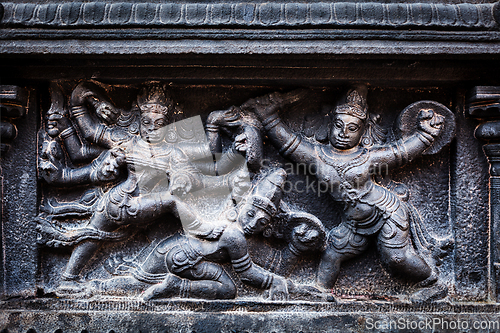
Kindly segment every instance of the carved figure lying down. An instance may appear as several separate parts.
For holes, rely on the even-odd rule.
[[[270,272],[255,264],[249,254],[246,237],[261,233],[270,236],[270,225],[281,231],[274,236],[283,237],[289,244],[282,257],[288,262],[294,261],[306,252],[323,250],[326,238],[326,232],[320,221],[311,214],[291,211],[285,203],[281,201],[286,172],[282,169],[277,169],[265,176],[247,193],[236,207],[229,207],[223,213],[217,228],[224,229],[217,240],[201,239],[188,234],[178,233],[159,242],[148,249],[143,262],[132,261],[119,263],[110,269],[116,274],[128,274],[106,280],[95,280],[90,282],[87,288],[89,294],[133,295],[144,291],[141,297],[145,300],[172,297],[187,297],[211,299],[228,299],[235,298],[237,294],[236,286],[221,264],[230,263],[243,282],[254,287],[270,290],[269,298],[281,300],[287,299],[289,292],[299,292],[300,287],[295,285],[281,276]]]

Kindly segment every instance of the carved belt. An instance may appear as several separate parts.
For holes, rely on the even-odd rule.
[[[186,270],[191,268],[201,261],[203,258],[202,254],[198,253],[191,245],[188,240],[179,245],[174,246],[171,251],[173,251],[172,260],[172,267],[169,268],[172,273],[180,273]]]

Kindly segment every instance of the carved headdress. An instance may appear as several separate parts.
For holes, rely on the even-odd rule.
[[[165,89],[165,85],[156,84],[152,84],[142,90],[137,99],[137,104],[141,112],[151,112],[163,114],[165,116],[170,116],[174,109],[174,105],[172,99],[170,95]]]
[[[253,190],[250,199],[252,205],[265,211],[271,216],[275,216],[278,211],[283,192],[283,188],[287,175],[284,169],[278,168],[269,174],[263,179],[258,184]]]
[[[337,106],[335,110],[335,114],[347,114],[358,118],[364,121],[366,120],[368,115],[367,108],[366,98],[367,94],[367,86],[359,86],[349,91],[346,97],[345,102]]]

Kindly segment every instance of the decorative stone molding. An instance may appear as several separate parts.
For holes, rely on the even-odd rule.
[[[26,115],[29,105],[29,95],[28,91],[21,87],[10,85],[0,85],[0,114],[1,118],[0,125],[0,161],[9,150],[11,146],[11,142],[16,138],[18,132],[16,126],[11,123],[12,120]],[[4,176],[2,167],[0,165],[0,197],[2,201],[0,204],[0,215],[3,220],[4,212]]]
[[[422,3],[377,3],[373,2],[359,3],[348,2],[286,3],[168,3],[159,4],[119,2],[115,3],[97,2],[73,2],[42,4],[26,3],[7,3],[3,3],[4,11],[1,23],[8,26],[53,27],[139,27],[143,26],[198,27],[228,26],[233,27],[350,27],[358,28],[365,27],[382,27],[404,29],[410,28],[429,29],[441,28],[467,30],[483,30],[498,27],[498,4],[472,4],[468,3],[456,4]]]
[[[162,332],[268,332],[369,331],[382,322],[412,323],[465,322],[470,333],[485,322],[492,331],[500,330],[500,72],[500,1],[388,0],[247,1],[179,0],[8,0],[0,4],[0,82],[1,127],[1,148],[11,147],[0,159],[2,218],[0,225],[0,332],[133,331]]]

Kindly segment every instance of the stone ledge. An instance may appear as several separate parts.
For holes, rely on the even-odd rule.
[[[128,54],[147,55],[188,54],[268,54],[291,55],[297,54],[304,55],[314,54],[345,55],[497,55],[500,51],[500,42],[442,42],[412,41],[402,42],[398,41],[362,40],[240,40],[221,40],[217,41],[193,39],[179,40],[79,40],[6,40],[0,43],[0,52],[6,54],[26,54],[63,55],[67,54],[84,55],[124,55]]]
[[[256,298],[240,298],[236,300],[222,300],[182,299],[177,298],[146,302],[123,297],[100,296],[88,299],[68,299],[50,298],[28,299],[13,299],[0,302],[0,308],[1,312],[24,310],[22,311],[61,312],[84,312],[88,311],[97,312],[124,312],[133,311],[158,312],[179,311],[213,313],[222,312],[274,313],[283,312],[299,312],[312,313],[316,312],[343,313],[361,312],[374,313],[416,313],[465,314],[500,314],[500,304],[496,303],[455,302],[443,301],[421,304],[417,304],[405,302],[383,301],[374,300],[370,301],[343,299],[336,302],[290,301],[269,301]]]
[[[498,316],[499,306],[486,304],[478,305],[436,303],[424,306],[402,305],[379,302],[351,302],[339,303],[240,301],[198,301],[174,300],[159,302],[99,301],[43,300],[0,302],[0,328],[6,332],[79,332],[187,332],[191,333],[216,332],[343,332],[354,332],[373,331],[376,322],[380,325],[387,325],[391,322],[401,326],[390,329],[380,329],[375,331],[414,331],[424,332],[449,331],[440,326],[434,321],[438,320],[440,325],[460,325],[467,330],[456,330],[472,332],[485,330],[474,330],[473,324],[500,325]],[[90,304],[102,304],[98,308],[86,306]],[[411,327],[420,323],[421,327]],[[24,304],[27,308],[18,308]]]

